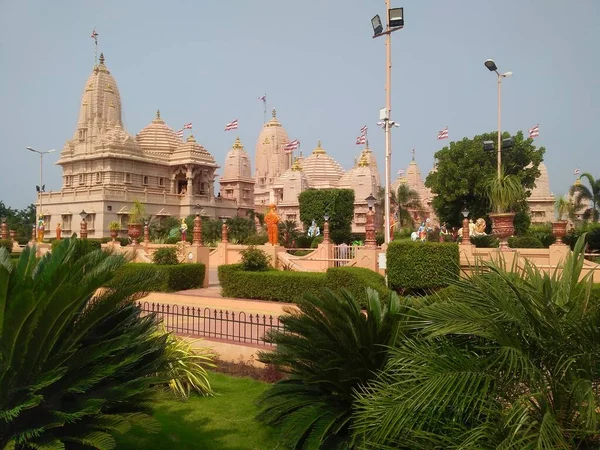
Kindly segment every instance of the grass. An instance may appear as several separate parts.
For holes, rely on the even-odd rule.
[[[165,394],[165,398],[157,405],[154,417],[160,422],[162,429],[158,434],[147,434],[143,431],[134,429],[123,437],[118,437],[117,448],[124,450],[134,449],[155,450],[184,450],[199,449],[222,450],[254,450],[285,449],[277,442],[276,431],[253,420],[258,410],[255,403],[258,396],[269,388],[268,384],[248,378],[237,378],[211,371],[211,384],[215,392],[215,397],[205,397],[193,396],[187,401],[178,401]]]

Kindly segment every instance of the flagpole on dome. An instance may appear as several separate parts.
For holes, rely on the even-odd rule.
[[[258,99],[263,102],[263,124],[266,123],[267,111],[267,105],[266,92],[264,95],[259,97]]]
[[[98,39],[97,41],[98,34],[95,30],[95,26],[94,28],[91,37],[93,40],[94,38],[95,46],[95,67],[98,63],[98,51],[97,53],[98,47]]]

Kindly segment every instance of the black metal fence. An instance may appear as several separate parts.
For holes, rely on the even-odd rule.
[[[224,311],[215,309],[164,304],[159,303],[139,302],[140,307],[144,313],[155,313],[158,319],[162,321],[168,331],[182,335],[217,339],[254,345],[264,345],[269,346],[274,345],[263,341],[263,337],[272,330],[284,331],[284,327],[279,321],[278,317],[256,314],[247,314],[243,312]]]

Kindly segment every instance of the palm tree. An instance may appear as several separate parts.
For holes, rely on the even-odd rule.
[[[600,449],[600,392],[600,305],[590,298],[591,274],[580,279],[584,260],[584,237],[577,242],[575,250],[553,274],[545,274],[528,263],[520,273],[510,273],[500,266],[488,265],[473,277],[455,282],[451,295],[429,300],[418,308],[411,323],[415,338],[405,340],[392,351],[389,361],[381,376],[358,396],[355,420],[357,433],[364,436],[369,448],[432,449]]]
[[[585,221],[590,219],[594,222],[598,222],[600,217],[600,179],[595,179],[590,173],[583,173],[574,185],[570,189],[570,195],[574,198],[575,208],[576,211],[584,210],[583,217]],[[585,177],[589,181],[590,187],[581,184],[580,180]]]
[[[291,220],[286,220],[278,223],[279,235],[279,240],[282,245],[287,248],[292,247],[294,242],[297,238],[299,236],[298,227],[295,221]]]
[[[154,315],[142,316],[135,300],[148,281],[153,278],[147,270],[115,282],[113,288],[97,293],[126,262],[123,256],[85,249],[84,241],[66,239],[37,263],[35,249],[25,248],[17,264],[13,265],[5,249],[0,249],[0,448],[28,449],[39,448],[113,448],[115,443],[111,433],[127,431],[134,424],[150,429],[156,425],[150,415],[157,385],[169,383],[169,367],[173,362],[167,355],[167,334],[159,332]]]
[[[413,225],[413,219],[410,213],[410,210],[421,210],[423,209],[417,192],[409,187],[407,184],[402,183],[398,188],[397,197],[397,204],[398,222],[401,229],[406,225]]]
[[[351,438],[352,408],[354,400],[354,390],[367,383],[384,364],[387,358],[387,348],[394,340],[397,328],[396,318],[400,309],[398,297],[392,293],[388,307],[383,307],[375,290],[368,290],[368,310],[364,313],[347,290],[338,295],[326,290],[320,297],[307,296],[297,305],[298,309],[290,309],[280,318],[287,331],[271,333],[266,340],[277,345],[273,352],[260,352],[259,361],[289,373],[289,378],[278,382],[269,389],[260,400],[261,411],[258,419],[279,429],[292,449],[342,449],[355,448]]]

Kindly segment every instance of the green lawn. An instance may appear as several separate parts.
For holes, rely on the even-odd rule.
[[[211,372],[211,382],[216,396],[207,398],[194,396],[187,401],[178,401],[167,397],[156,406],[155,418],[161,423],[162,429],[159,434],[146,434],[139,430],[133,430],[125,436],[118,438],[117,449],[171,450],[203,449],[212,450],[255,450],[284,449],[284,445],[279,445],[275,436],[275,431],[260,424],[254,420],[257,410],[255,399],[270,386],[267,384],[247,378],[238,378]]]

